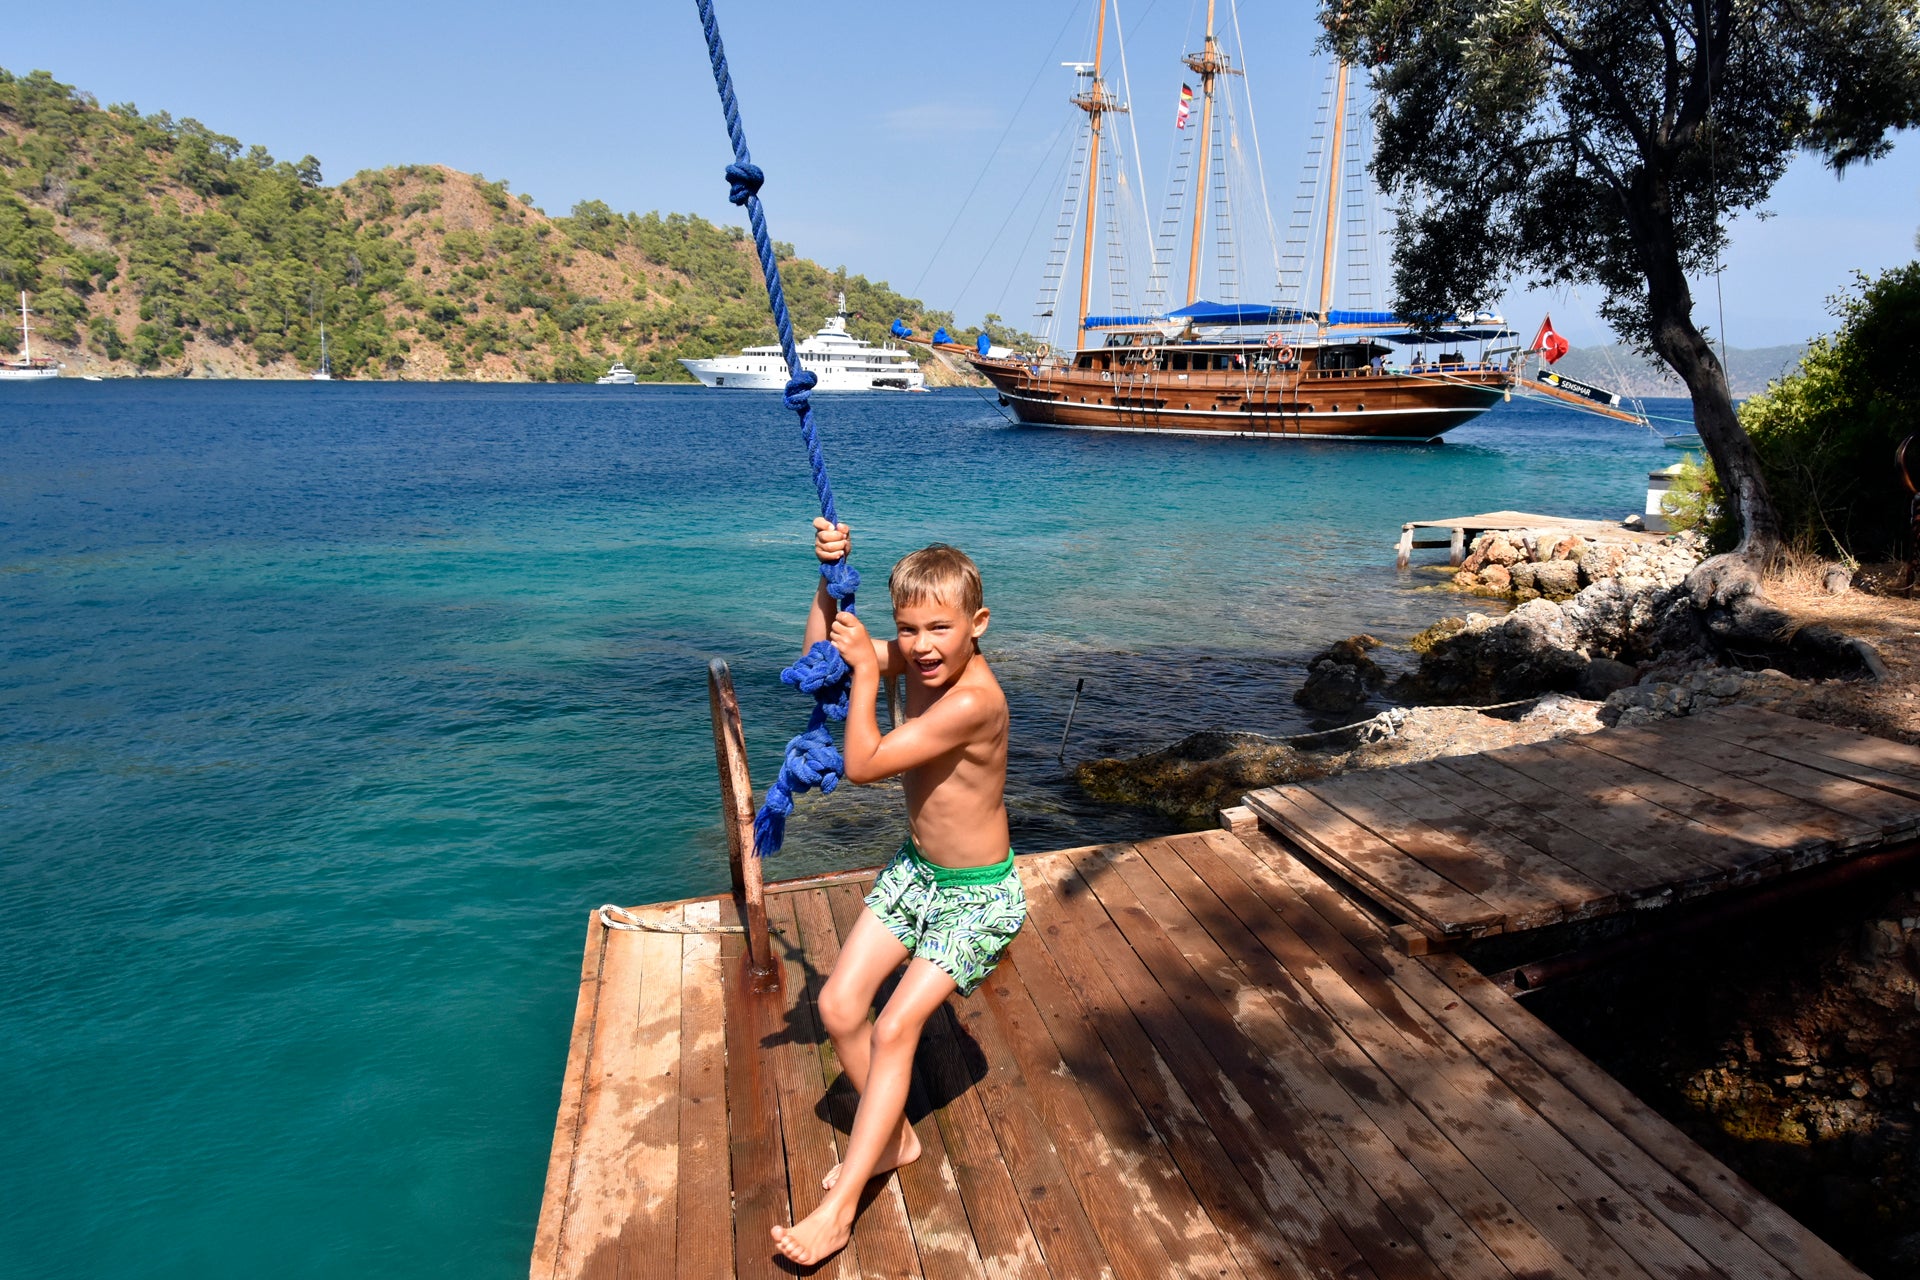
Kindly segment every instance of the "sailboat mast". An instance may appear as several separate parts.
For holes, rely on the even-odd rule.
[[[1201,78],[1203,101],[1199,151],[1200,155],[1195,192],[1186,302],[1189,306],[1196,301],[1200,284],[1200,263],[1208,178],[1213,155],[1211,130],[1216,78],[1226,66],[1214,34],[1215,0],[1208,0],[1205,40],[1201,53],[1187,56],[1183,61]]]
[[[1337,229],[1343,157],[1344,128],[1347,106],[1349,67],[1343,61],[1338,65],[1335,95],[1326,227],[1321,268],[1321,282],[1319,306],[1321,330],[1325,329],[1333,291]]]
[[[1114,105],[1107,95],[1102,75],[1106,0],[1099,0],[1099,16],[1092,78],[1088,92],[1075,98],[1073,103],[1089,113],[1091,134],[1086,184],[1087,200],[1080,289],[1073,344],[1075,351],[1079,350],[1083,341],[1090,296],[1099,182],[1099,159],[1103,117]]]
[[[31,352],[29,314],[27,304],[27,294],[23,291],[20,296],[21,310],[21,321],[23,345],[23,361],[30,364],[32,359]]]

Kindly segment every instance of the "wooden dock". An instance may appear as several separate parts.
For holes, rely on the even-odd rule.
[[[1396,550],[1398,567],[1405,570],[1409,565],[1413,549],[1449,548],[1451,565],[1457,567],[1464,561],[1467,545],[1481,532],[1531,529],[1550,529],[1577,536],[1601,538],[1611,541],[1641,541],[1656,543],[1664,537],[1662,533],[1631,529],[1617,522],[1576,519],[1505,510],[1488,513],[1405,523]],[[1420,537],[1421,531],[1444,531],[1445,540]]]
[[[1261,819],[1432,940],[1480,937],[1692,898],[1873,851],[1920,836],[1920,749],[1757,709],[1732,707],[1650,726],[1606,732],[1267,789],[1246,797]]]
[[[921,1161],[876,1184],[848,1250],[818,1272],[837,1277],[1480,1277],[1833,1277],[1858,1275],[1836,1253],[1670,1126],[1456,956],[1406,957],[1382,928],[1265,834],[1221,831],[1020,858],[1033,915],[991,980],[928,1025],[909,1111],[926,1150]],[[860,908],[866,873],[766,889],[780,982],[756,993],[741,935],[621,933],[590,924],[576,1022],[532,1268],[533,1277],[759,1277],[780,1274],[768,1228],[810,1208],[844,1144],[853,1108],[813,1009],[818,990]],[[736,920],[732,901],[710,899],[641,912],[695,923]]]
[[[815,1271],[834,1278],[1341,1277],[1514,1280],[1521,1277],[1858,1277],[1839,1255],[1631,1095],[1455,954],[1408,954],[1404,936],[1315,867],[1364,804],[1378,865],[1367,890],[1422,906],[1426,924],[1455,933],[1523,927],[1519,884],[1535,883],[1577,905],[1632,903],[1639,873],[1663,861],[1675,886],[1729,883],[1879,844],[1920,817],[1920,752],[1748,713],[1706,718],[1692,729],[1596,734],[1572,757],[1586,788],[1540,781],[1559,746],[1515,765],[1508,751],[1457,763],[1442,787],[1416,769],[1375,773],[1348,795],[1268,798],[1284,832],[1233,810],[1231,829],[1019,857],[1032,915],[988,983],[929,1022],[908,1103],[924,1156],[870,1188],[849,1248]],[[730,685],[715,664],[715,729],[735,858],[735,894],[634,909],[635,918],[689,933],[589,927],[572,1038],[531,1268],[533,1277],[764,1277],[792,1271],[771,1249],[770,1228],[810,1209],[846,1142],[855,1103],[820,1026],[815,1000],[861,907],[873,870],[760,886],[752,856],[743,750]],[[1499,869],[1498,883],[1467,879],[1468,849]],[[1413,892],[1415,875],[1453,886],[1440,902]],[[1518,836],[1527,810],[1553,835]],[[1365,863],[1349,843],[1343,875]]]

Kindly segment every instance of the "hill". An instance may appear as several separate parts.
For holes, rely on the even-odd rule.
[[[567,217],[549,217],[503,181],[424,164],[362,173],[330,188],[313,156],[287,162],[189,119],[140,112],[130,102],[107,106],[40,71],[19,77],[0,68],[0,293],[31,293],[37,334],[74,368],[101,373],[296,378],[317,365],[323,319],[336,376],[410,379],[589,380],[621,358],[644,380],[690,380],[676,360],[722,353],[774,338],[756,257],[745,231],[682,214],[618,214],[599,200],[578,204]],[[976,333],[866,277],[822,267],[780,244],[781,269],[796,327],[804,334],[821,324],[844,289],[856,335],[878,341],[896,316],[923,333],[944,324],[965,342]],[[18,349],[18,331],[0,328],[0,352]]]
[[[1622,344],[1597,347],[1575,347],[1553,367],[1578,380],[1591,382],[1626,395],[1642,397],[1685,397],[1688,393],[1681,380],[1662,364],[1651,363]],[[1726,348],[1726,363],[1731,393],[1738,399],[1762,392],[1768,383],[1794,370],[1806,349],[1804,343],[1760,348]]]

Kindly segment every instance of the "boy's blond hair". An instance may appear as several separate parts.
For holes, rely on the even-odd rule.
[[[977,566],[965,553],[948,544],[936,543],[906,556],[896,563],[889,576],[889,587],[895,609],[931,600],[956,605],[970,617],[984,606],[983,584]]]

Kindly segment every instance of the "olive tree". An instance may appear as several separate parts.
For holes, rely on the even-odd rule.
[[[1816,151],[1835,171],[1885,154],[1892,132],[1920,121],[1920,49],[1915,0],[1322,0],[1322,22],[1333,49],[1352,65],[1369,69],[1375,94],[1376,180],[1397,201],[1396,293],[1403,313],[1428,314],[1488,303],[1512,276],[1537,284],[1598,287],[1602,314],[1627,341],[1665,361],[1690,389],[1697,428],[1741,523],[1739,555],[1748,566],[1770,561],[1780,550],[1780,527],[1754,449],[1735,415],[1724,370],[1694,315],[1690,279],[1711,271],[1725,247],[1729,217],[1761,206],[1797,151]]]

